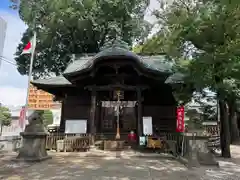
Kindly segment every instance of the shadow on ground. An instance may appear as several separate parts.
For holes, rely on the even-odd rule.
[[[223,168],[221,169],[201,168],[189,170],[177,161],[171,158],[141,157],[136,157],[125,154],[126,155],[114,155],[114,153],[103,156],[86,156],[87,153],[50,153],[53,158],[49,160],[38,163],[14,163],[10,160],[17,155],[7,155],[3,158],[1,158],[0,179],[24,180],[28,179],[35,180],[39,179],[50,180],[66,179],[67,180],[77,180],[81,179],[88,180],[146,180],[160,180],[174,180],[178,179],[185,180],[225,180],[229,179],[234,180],[239,180],[239,167],[235,164],[222,163]]]
[[[6,158],[5,160],[5,165],[3,170],[5,173],[0,176],[3,179],[42,179],[46,180],[61,179],[77,179],[84,178],[85,180],[92,179],[120,179],[124,180],[131,179],[158,179],[163,176],[167,177],[172,176],[175,172],[177,173],[188,170],[182,165],[176,161],[169,159],[156,160],[150,157],[144,159],[135,157],[123,158],[119,158],[115,156],[97,157],[83,157],[82,155],[76,154],[71,153],[67,154],[56,153],[53,157],[53,159],[49,160],[39,163],[32,164],[24,163],[15,163],[11,165],[10,157],[8,163]]]

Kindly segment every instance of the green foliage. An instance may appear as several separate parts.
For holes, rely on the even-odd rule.
[[[12,121],[11,116],[10,110],[6,107],[0,105],[0,120],[1,126],[7,126],[11,125],[11,119]]]
[[[203,112],[203,117],[204,121],[217,121],[217,113],[216,108],[212,107],[214,106],[207,105],[205,107],[204,105]]]
[[[222,155],[225,157],[231,157],[230,150],[230,136],[228,116],[228,110],[226,107],[227,99],[234,94],[235,96],[239,96],[240,64],[239,58],[240,40],[240,2],[223,0],[217,1],[201,0],[195,1],[197,0],[175,0],[171,3],[167,4],[162,1],[161,8],[154,13],[158,19],[160,24],[164,27],[160,31],[168,40],[169,48],[167,48],[167,52],[170,56],[175,57],[175,61],[178,61],[182,59],[187,59],[189,62],[186,67],[179,65],[175,68],[177,69],[185,74],[185,84],[193,84],[195,91],[202,93],[205,88],[207,88],[216,93],[220,108],[221,134],[221,141]]]
[[[46,127],[47,126],[51,124],[53,124],[53,114],[51,110],[37,110],[38,114],[39,112],[43,121],[43,123]]]
[[[204,88],[208,88],[213,91],[218,93],[222,99],[227,97],[231,93],[239,94],[240,66],[240,13],[240,2],[236,1],[232,2],[221,0],[223,1],[214,1],[202,0],[198,1],[192,0],[187,0],[183,2],[182,0],[175,0],[171,3],[165,1],[161,1],[161,7],[156,11],[154,13],[158,20],[159,25],[162,27],[151,39],[147,40],[145,44],[139,46],[138,49],[141,53],[149,55],[158,54],[164,52],[170,57],[174,59],[176,63],[175,70],[181,72],[186,75],[185,80],[186,84],[193,84],[195,91],[202,92]]]
[[[143,42],[151,29],[151,25],[147,22],[144,19],[145,10],[149,4],[149,0],[135,0],[131,1],[125,0],[86,0],[82,1],[70,0],[21,0],[19,7],[19,13],[21,18],[31,29],[35,27],[37,34],[37,40],[36,55],[33,69],[35,69],[33,73],[35,77],[47,75],[51,72],[59,74],[64,70],[71,59],[72,54],[94,53],[99,52],[100,48],[109,40],[119,38],[128,43],[129,47],[134,42]],[[19,45],[16,54],[16,60],[18,67],[18,71],[23,75],[28,73],[29,65],[29,58],[27,55],[21,56],[20,55],[24,46],[32,35],[32,31],[28,29],[23,36],[22,41]]]
[[[174,31],[175,27],[180,27],[177,31],[178,36],[175,39],[177,45],[181,45],[183,48],[187,43],[188,47],[184,51],[192,45],[193,49],[191,54],[192,58],[188,66],[189,80],[194,83],[196,88],[200,90],[207,87],[216,92],[221,92],[221,94],[225,94],[234,89],[233,83],[234,84],[238,83],[240,66],[239,59],[240,35],[240,21],[239,4],[233,7],[231,4],[225,4],[209,2],[202,5],[200,1],[194,6],[189,4],[184,8],[180,2],[176,1],[173,5],[170,6],[172,12],[166,14],[169,18],[169,23],[171,23],[170,31]],[[175,15],[176,13],[179,17],[174,20]],[[234,83],[230,82],[234,81]]]
[[[43,122],[45,126],[47,126],[51,124],[53,124],[53,115],[52,111],[48,110],[45,110],[43,114]]]
[[[171,44],[171,39],[168,39],[170,38],[166,36],[166,34],[161,31],[157,33],[154,36],[147,40],[146,40],[144,44],[140,45],[135,47],[135,52],[145,55],[156,55],[160,54],[165,53],[170,56],[173,57],[174,54],[173,51]]]

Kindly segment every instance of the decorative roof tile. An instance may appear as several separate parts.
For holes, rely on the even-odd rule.
[[[83,70],[86,70],[92,67],[95,62],[96,61],[103,57],[107,57],[111,56],[114,62],[114,56],[125,56],[129,58],[133,58],[137,60],[144,68],[154,71],[162,73],[171,73],[172,69],[173,63],[167,59],[165,55],[151,56],[139,56],[129,51],[127,51],[123,49],[118,48],[117,50],[115,49],[111,51],[109,50],[104,51],[99,53],[95,56],[89,57],[82,57],[76,60],[70,64],[69,65],[66,69],[63,74],[69,74],[73,73],[80,72]]]

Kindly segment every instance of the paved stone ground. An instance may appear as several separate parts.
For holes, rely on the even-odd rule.
[[[240,180],[240,165],[232,161],[227,162],[224,160],[220,160],[221,169],[206,168],[202,167],[197,169],[188,169],[183,165],[177,161],[167,156],[162,156],[138,154],[133,152],[119,152],[115,153],[98,151],[93,151],[88,153],[49,153],[52,155],[53,159],[38,163],[31,164],[25,163],[16,163],[9,161],[17,154],[5,154],[0,160],[0,179],[13,180],[56,180],[60,179],[67,180],[81,180],[79,179],[88,180],[175,180],[179,179],[184,180]]]

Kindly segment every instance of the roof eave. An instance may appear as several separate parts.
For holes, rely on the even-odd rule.
[[[36,88],[44,91],[54,95],[58,95],[65,91],[66,88],[73,88],[76,86],[72,85],[66,84],[65,85],[63,84],[59,85],[61,84],[57,85],[44,84],[36,83],[32,83]]]
[[[42,83],[32,82],[30,83],[37,87],[43,86],[51,88],[55,88],[70,87],[74,87],[74,85],[72,84],[52,84]]]
[[[111,56],[103,56],[97,57],[99,56],[94,57],[91,61],[92,61],[91,65],[89,65],[89,67],[82,69],[81,69],[77,71],[67,72],[63,73],[63,76],[70,81],[71,77],[79,75],[83,73],[86,73],[91,71],[94,66],[94,64],[98,61],[100,61],[107,58],[118,58],[127,57],[133,59],[134,59],[137,64],[142,70],[145,73],[151,73],[155,75],[165,75],[167,79],[171,74],[172,76],[173,72],[169,70],[170,71],[164,71],[156,70],[149,68],[148,68],[141,63],[140,60],[140,56],[139,58],[136,54],[135,56],[131,55],[127,56],[123,55],[113,55]]]

